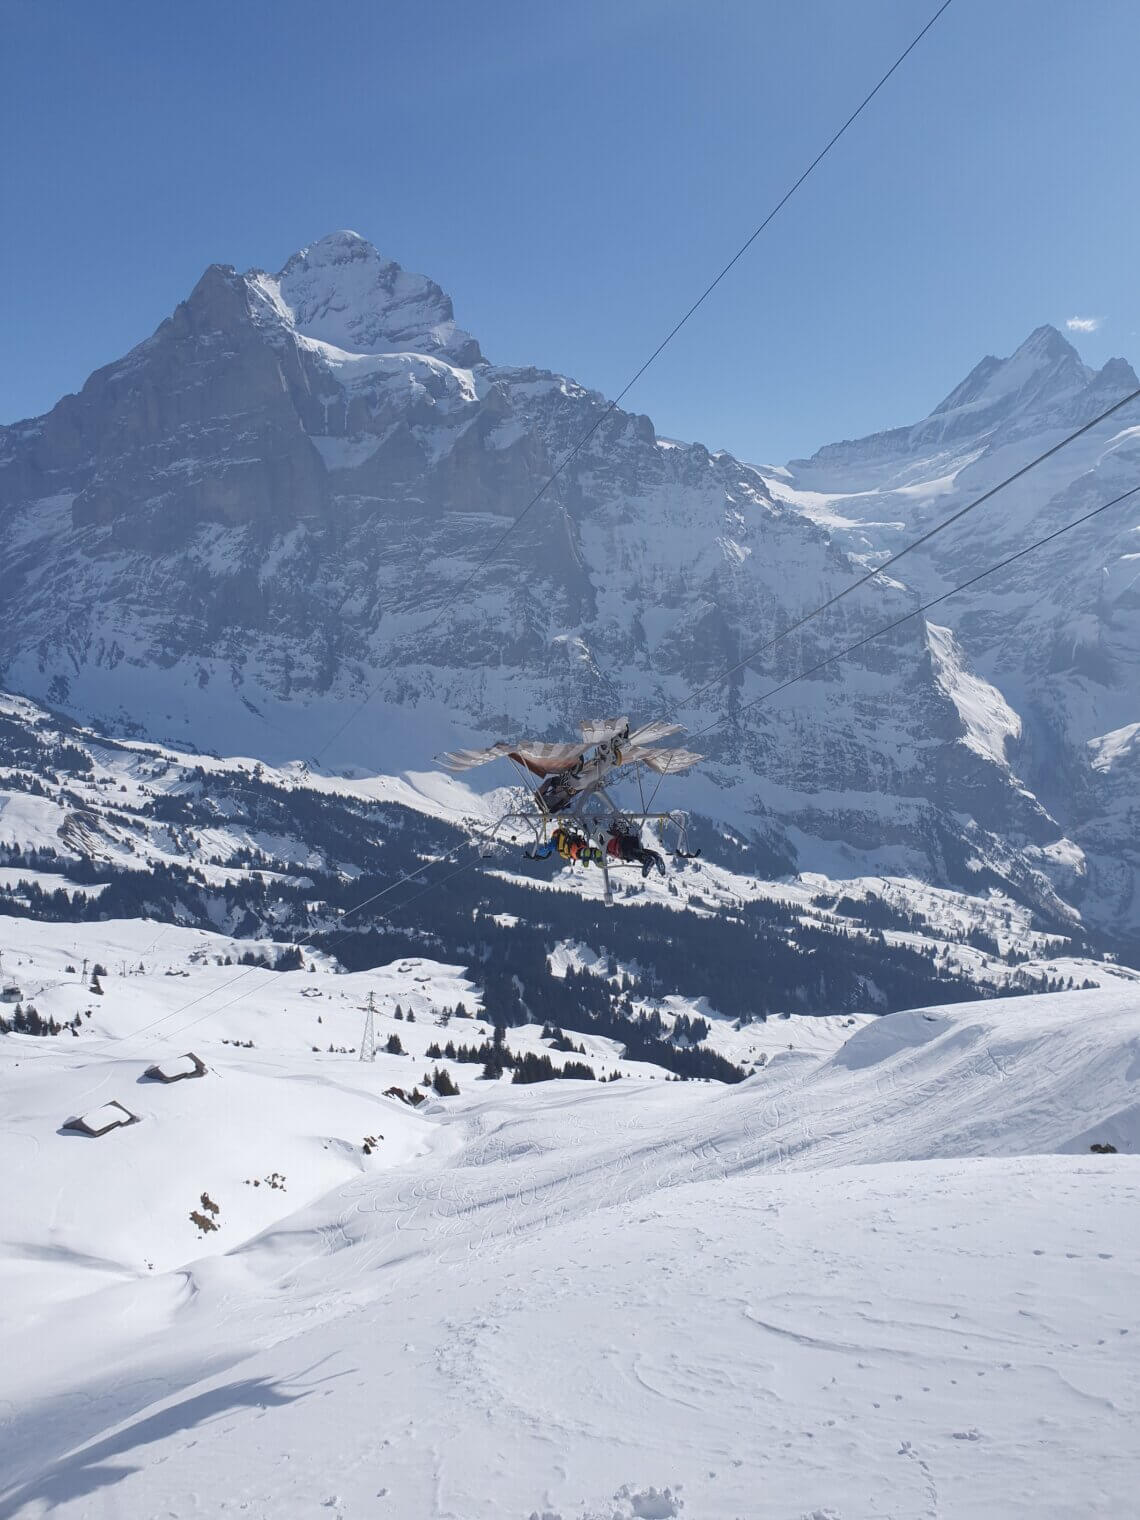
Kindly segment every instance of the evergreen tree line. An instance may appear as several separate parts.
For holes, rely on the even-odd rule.
[[[42,734],[30,725],[0,714],[0,765],[39,773],[58,781],[61,775],[90,776],[93,769],[92,757],[79,746],[52,733]]]
[[[449,1059],[461,1062],[481,1065],[483,1079],[497,1080],[508,1070],[512,1072],[512,1082],[529,1083],[558,1079],[596,1080],[596,1073],[587,1063],[571,1061],[557,1067],[548,1055],[535,1052],[516,1053],[505,1042],[503,1025],[498,1025],[493,1040],[486,1040],[478,1045],[455,1045],[450,1041],[441,1048],[437,1042],[428,1047],[426,1054],[429,1059]]]
[[[77,1035],[81,1027],[81,1020],[78,1014],[70,1021],[62,1025],[53,1017],[43,1018],[32,1003],[25,1006],[17,1004],[10,1020],[0,1015],[0,1034],[13,1033],[44,1037],[55,1036],[68,1029],[73,1035]]]

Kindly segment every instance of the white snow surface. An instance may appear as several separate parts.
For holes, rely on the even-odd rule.
[[[0,1257],[0,1516],[312,1516],[550,1520],[926,1517],[1019,1520],[1131,1514],[1140,1466],[1134,1435],[1140,1408],[1140,998],[1134,986],[933,1008],[876,1019],[814,1021],[821,1033],[736,1087],[667,1082],[647,1068],[616,1083],[487,1084],[459,1065],[460,1097],[407,1109],[382,1089],[419,1078],[440,1011],[472,993],[455,969],[413,960],[353,976],[216,966],[224,938],[152,924],[43,925],[2,920],[6,966],[61,1009],[84,1000],[67,958],[103,947],[105,996],[79,1039],[0,1038],[0,1164],[7,1184]],[[382,1040],[397,1030],[414,1057],[311,1052],[313,1032],[354,1045],[369,990]],[[141,1121],[97,1140],[57,1134],[65,1110],[122,1100]],[[148,1058],[190,1049],[189,1018],[208,1077],[167,1087],[136,1082]],[[201,1239],[187,1216],[205,1190],[221,1227]],[[588,946],[556,947],[562,966],[594,964]],[[174,1011],[165,1046],[141,1024]],[[395,1000],[416,1008],[416,1023],[394,1021]]]
[[[928,623],[926,629],[939,684],[954,703],[966,731],[964,742],[978,753],[1000,765],[1007,763],[1007,744],[1015,742],[1021,736],[1021,721],[997,688],[968,671],[965,657],[951,630]]]
[[[1092,756],[1092,764],[1094,769],[1103,773],[1111,771],[1122,762],[1140,753],[1140,723],[1135,723],[1088,741],[1088,746]]]

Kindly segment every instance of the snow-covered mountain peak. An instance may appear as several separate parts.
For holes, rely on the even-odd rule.
[[[1041,368],[1063,362],[1081,364],[1080,356],[1073,344],[1053,325],[1046,323],[1033,330],[1017,349],[1011,359],[1036,362]]]
[[[372,354],[402,351],[441,355],[467,368],[483,359],[476,339],[456,325],[451,299],[432,279],[406,270],[383,255],[361,235],[346,229],[332,233],[295,253],[275,276],[254,269],[245,276],[255,294],[272,306],[278,317],[299,334],[353,353]]]
[[[887,488],[912,487],[917,481],[949,478],[983,451],[992,451],[1045,431],[1085,423],[1140,384],[1129,362],[1113,357],[1098,371],[1085,364],[1074,346],[1052,325],[1040,325],[1005,359],[988,354],[925,418],[913,424],[827,445],[809,459],[794,459],[788,463],[798,490],[845,496]],[[837,489],[836,476],[842,476],[842,489]]]
[[[1083,364],[1075,348],[1052,326],[1044,325],[1034,330],[1009,358],[1002,360],[988,355],[933,411],[935,417],[966,410],[989,411],[999,407],[1004,411],[1037,409],[1073,395],[1086,387],[1095,377],[1095,372]]]

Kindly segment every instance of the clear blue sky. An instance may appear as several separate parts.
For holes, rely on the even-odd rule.
[[[492,359],[549,365],[613,394],[937,6],[930,0],[578,0],[574,5],[444,0],[201,0],[179,7],[140,0],[0,0],[2,421],[35,414],[152,331],[212,261],[277,269],[294,249],[339,226],[354,227],[390,256],[439,280]],[[933,31],[628,400],[665,432],[771,462],[924,414],[987,352],[1006,354],[1039,323],[1098,317],[1099,330],[1074,339],[1088,361],[1140,356],[1139,7],[1134,0],[956,0]]]

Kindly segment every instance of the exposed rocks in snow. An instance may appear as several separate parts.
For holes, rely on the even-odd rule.
[[[1136,569],[1137,504],[1131,500],[940,605],[938,615],[950,629],[929,631],[943,689],[959,713],[966,747],[1005,762],[1036,806],[1064,830],[1049,843],[1040,829],[1024,858],[1050,874],[1059,891],[1094,923],[1135,936],[1140,927],[1140,825],[1128,799],[1135,794],[1135,775],[1125,780],[1140,688],[1140,613]],[[1060,332],[1043,326],[1008,359],[987,358],[926,419],[912,426],[826,447],[765,477],[773,494],[810,516],[867,564],[874,564],[973,500],[1138,387],[1137,375],[1121,358],[1092,371]],[[898,570],[925,601],[1134,486],[1140,461],[1140,402],[1134,402],[1001,492],[967,520],[904,559]]]

